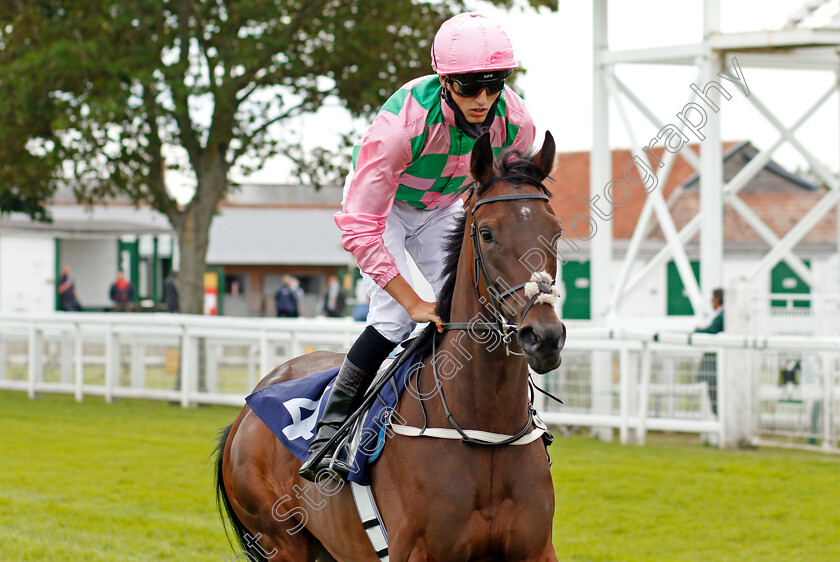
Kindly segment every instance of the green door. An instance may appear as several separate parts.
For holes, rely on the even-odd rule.
[[[139,241],[135,239],[135,241],[127,242],[120,239],[118,249],[118,268],[123,271],[126,277],[131,283],[134,288],[134,303],[139,302],[140,295],[139,294],[140,290],[139,281],[140,277],[139,270]]]
[[[780,294],[810,294],[810,287],[792,270],[788,264],[783,261],[776,264],[771,273],[771,293]],[[792,308],[810,308],[810,300],[792,300]],[[791,301],[789,300],[775,299],[771,301],[771,307],[777,307],[786,308]],[[805,265],[810,268],[810,261],[804,261]]]
[[[686,293],[685,288],[674,260],[667,263],[667,315],[682,315],[687,316],[694,315],[694,309]],[[700,269],[700,265],[699,261],[691,261],[690,264],[695,277],[699,282]]]
[[[566,293],[566,297],[562,309],[563,319],[591,319],[590,304],[591,300],[590,277],[590,262],[568,261],[562,267],[562,275]]]

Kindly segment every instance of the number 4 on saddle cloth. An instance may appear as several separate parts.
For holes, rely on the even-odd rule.
[[[263,388],[247,397],[246,401],[249,406],[288,450],[302,462],[307,461],[309,445],[316,435],[317,422],[322,415],[330,391],[340,368],[336,367],[326,371],[312,374],[296,380],[286,381]],[[398,415],[395,410],[400,396],[413,369],[418,367],[412,356],[402,364],[380,391],[378,399],[373,402],[368,412],[360,416],[349,433],[339,443],[340,458],[349,468],[348,480],[365,486],[370,485],[367,464],[375,461],[384,446],[389,418]],[[386,362],[380,371],[378,377],[384,376],[391,362]],[[377,387],[375,380],[370,387]]]

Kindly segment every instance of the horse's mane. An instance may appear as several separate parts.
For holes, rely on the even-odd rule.
[[[534,186],[551,198],[551,194],[541,182],[548,176],[533,160],[536,150],[524,154],[517,149],[508,149],[502,153],[501,158],[494,163],[495,174],[485,183],[481,185],[474,181],[467,184],[460,192],[468,194],[465,207],[469,207],[469,201],[474,197],[481,196],[499,181],[507,181],[517,188],[524,184]],[[457,271],[467,218],[466,212],[462,218],[445,237],[444,246],[444,266],[440,276],[444,279],[438,300],[437,311],[443,322],[449,322],[451,318],[452,301],[457,277]],[[431,339],[420,351],[424,357],[431,349]],[[424,331],[424,337],[432,331],[428,329]],[[436,332],[438,340],[443,336]]]

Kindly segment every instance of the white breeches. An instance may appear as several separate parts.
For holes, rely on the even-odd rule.
[[[411,276],[406,255],[406,250],[423,276],[431,284],[438,299],[443,281],[440,277],[444,266],[445,252],[444,245],[448,235],[456,225],[460,224],[463,214],[463,205],[460,198],[455,204],[430,211],[421,211],[403,202],[395,201],[387,220],[382,239],[388,251],[394,256],[397,267],[404,278],[416,290],[415,283]],[[401,342],[412,332],[416,325],[402,306],[397,302],[367,274],[362,274],[370,299],[370,308],[366,323],[374,327],[386,338],[394,342]]]

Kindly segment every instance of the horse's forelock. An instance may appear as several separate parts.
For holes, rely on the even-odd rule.
[[[494,166],[496,173],[488,182],[474,188],[474,194],[478,196],[483,194],[498,182],[503,181],[510,183],[515,187],[522,185],[531,185],[538,188],[541,192],[550,197],[551,194],[542,183],[548,176],[539,165],[533,162],[538,150],[532,150],[524,154],[517,149],[507,148]]]

